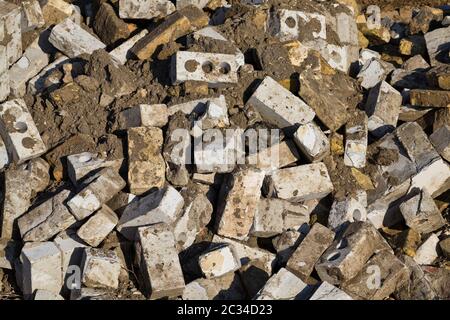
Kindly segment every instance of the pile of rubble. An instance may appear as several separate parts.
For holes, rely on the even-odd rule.
[[[383,6],[388,1],[250,0],[107,0],[77,1],[51,0],[0,1],[0,134],[0,165],[3,175],[0,252],[0,299],[278,299],[450,299],[450,231],[449,227],[450,143],[450,8],[439,1],[419,1],[422,5]]]

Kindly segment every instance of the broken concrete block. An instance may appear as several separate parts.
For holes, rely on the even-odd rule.
[[[75,289],[71,286],[78,284],[76,283],[68,283],[67,278],[73,274],[73,270],[69,270],[69,266],[73,266],[80,267],[81,271],[81,264],[83,256],[84,249],[88,246],[78,237],[74,231],[69,229],[62,232],[56,236],[53,242],[57,247],[61,253],[62,267],[62,274],[65,285],[65,288],[70,290]]]
[[[82,152],[84,153],[75,154],[67,156],[67,169],[69,177],[73,184],[76,185],[82,180],[87,177],[92,173],[101,168],[110,167],[118,171],[123,161],[122,159],[114,160],[105,160],[98,157],[94,154],[89,152]]]
[[[238,274],[234,273],[228,273],[220,277],[207,279],[201,278],[195,280],[186,285],[182,295],[182,300],[228,300],[245,299],[246,293]]]
[[[229,176],[228,180],[223,184],[221,193],[223,198],[220,202],[218,211],[217,234],[228,237],[240,240],[244,240],[249,234],[253,221],[254,216],[257,210],[261,192],[260,191],[264,177],[264,172],[252,169],[246,169]]]
[[[160,223],[147,227],[142,227],[138,229],[138,242],[141,248],[140,257],[140,271],[142,276],[146,293],[151,299],[158,299],[164,297],[175,297],[182,294],[185,286],[183,275],[176,248],[173,233],[170,227],[164,223]]]
[[[427,136],[421,127],[415,122],[407,123],[402,125],[396,129],[395,133],[398,139],[402,144],[409,157],[415,164],[418,172],[420,172],[424,167],[437,160],[440,159],[439,155],[433,147]]]
[[[128,129],[128,181],[131,193],[138,195],[143,193],[154,187],[159,188],[163,187],[165,180],[165,162],[162,156],[163,134],[161,129],[153,127],[137,127]]]
[[[284,211],[285,213],[285,205],[283,200],[279,199],[273,199],[261,198],[258,204],[258,208],[255,213],[252,227],[250,231],[251,235],[264,238],[271,237],[282,233],[284,225],[283,216]]]
[[[448,51],[450,47],[450,27],[445,27],[447,28],[442,28],[436,29],[430,32],[428,32],[424,35],[428,54],[430,58],[430,62],[432,66],[436,66],[444,64],[449,62]],[[447,51],[447,56],[445,55]]]
[[[0,268],[3,269],[13,269],[14,264],[14,260],[19,256],[20,252],[20,250],[19,243],[13,240],[0,238]]]
[[[368,139],[368,116],[363,112],[357,111],[354,116],[350,118],[345,127],[346,131],[345,142],[344,165],[357,168],[364,168],[366,163],[366,158]]]
[[[298,161],[299,155],[292,141],[287,140],[273,145],[266,148],[255,153],[249,154],[246,158],[246,164],[247,164],[263,171],[270,172],[275,170],[281,168],[288,166]]]
[[[430,135],[430,140],[436,150],[445,160],[450,161],[450,126],[445,125],[439,128],[433,132],[434,133]]]
[[[357,275],[364,266],[364,265],[374,253],[386,250],[392,252],[391,248],[378,231],[374,228],[372,224],[368,222],[354,222],[348,226],[341,236],[337,238],[334,242],[323,254],[317,263],[315,267],[322,281],[326,281],[332,284],[338,284],[349,280]]]
[[[311,286],[305,284],[302,280],[286,269],[282,268],[274,275],[270,278],[265,285],[256,296],[256,300],[304,300],[308,298],[312,292]]]
[[[383,136],[387,133],[393,131],[396,126],[402,100],[401,94],[386,82],[382,81],[376,86],[370,90],[366,105],[366,112],[369,118],[368,121],[368,129],[371,134],[378,138]]]
[[[316,222],[289,259],[286,266],[287,269],[304,281],[307,281],[314,269],[316,263],[324,252],[332,243],[334,239],[335,233],[329,229]]]
[[[59,293],[63,284],[62,282],[61,261],[61,254],[57,247],[51,242],[37,242],[27,244],[23,247],[21,255],[22,266],[23,288],[23,293],[25,297],[31,298],[33,293],[38,289],[46,290],[55,293]]]
[[[240,260],[236,253],[234,249],[231,245],[225,245],[218,248],[212,250],[203,254],[199,258],[199,265],[203,273],[206,278],[214,278],[219,277],[225,274],[238,270],[241,266]]]
[[[426,234],[434,231],[445,225],[445,221],[431,196],[426,191],[418,192],[418,193],[400,205],[400,210],[407,224],[410,228],[414,229],[420,233],[424,233]]]
[[[322,283],[309,300],[354,300],[348,294],[336,287],[325,281],[326,282],[322,282]]]
[[[330,144],[327,136],[323,132],[318,125],[313,122],[306,124],[300,125],[295,133],[293,138],[295,143],[299,147],[302,152],[310,161],[315,162],[322,160],[326,156],[330,153]]]
[[[313,13],[282,9],[272,12],[271,19],[269,26],[271,33],[282,41],[286,41],[299,39],[301,41],[312,40],[320,38],[325,40],[327,36],[326,31],[326,17],[318,13]]]
[[[65,19],[74,15],[76,10],[75,6],[66,2],[63,0],[46,0],[45,2],[41,1],[40,2],[41,7],[45,22],[47,26],[53,25],[59,23]]]
[[[366,49],[361,49],[360,54],[359,60],[360,67],[363,67],[366,63],[368,61],[372,59],[372,58],[381,59],[381,54],[378,52],[370,49],[364,48]]]
[[[368,89],[375,87],[379,82],[385,80],[386,78],[395,68],[392,64],[381,60],[377,58],[372,58],[365,63],[359,72],[357,76],[363,88]]]
[[[119,277],[121,267],[119,259],[114,251],[101,249],[87,248],[84,251],[82,263],[82,277],[81,281],[84,286],[92,288],[101,288],[118,289]]]
[[[30,159],[37,157],[47,151],[47,149],[41,138],[38,130],[28,109],[24,100],[20,99],[14,99],[3,103],[0,107],[0,131],[9,153],[11,159],[19,164]]]
[[[101,207],[105,203],[111,199],[117,193],[125,187],[126,183],[117,172],[110,168],[105,168],[100,171],[89,184],[85,187],[76,195],[69,200],[67,204],[71,212],[76,218],[77,220],[81,220],[89,216]]]
[[[27,93],[31,94],[35,94],[40,93],[47,89],[51,90],[56,87],[60,84],[60,77],[55,75],[56,70],[61,67],[65,64],[69,63],[69,58],[63,55],[42,69],[39,74],[34,77],[28,81],[27,88]]]
[[[207,197],[208,187],[204,187],[196,184],[194,185],[189,185],[181,190],[181,193],[184,198],[184,210],[182,215],[174,224],[174,236],[176,241],[177,247],[179,251],[185,250],[193,244],[198,234],[210,221],[213,208],[211,203]]]
[[[95,32],[106,45],[110,45],[114,44],[119,41],[128,38],[131,32],[130,28],[129,28],[127,23],[120,19],[117,15],[114,9],[109,3],[103,2],[100,6],[95,17],[93,24],[93,28]]]
[[[60,232],[65,230],[76,222],[75,217],[70,212],[65,203],[69,197],[70,193],[70,190],[63,190],[48,200],[33,209],[18,219],[18,225],[23,241],[45,241],[51,238]]]
[[[414,89],[410,91],[410,101],[413,106],[418,106],[438,108],[447,108],[450,104],[450,91],[436,90],[430,90]]]
[[[414,257],[415,262],[420,265],[431,265],[436,258],[438,257],[437,246],[439,242],[439,239],[437,235],[433,233],[428,239],[423,242],[421,246],[417,249],[416,254]]]
[[[120,45],[115,48],[111,51],[109,53],[117,63],[123,64],[127,63],[125,62],[132,57],[131,49],[136,43],[146,35],[148,34],[148,30],[144,29]]]
[[[435,198],[440,195],[448,189],[450,185],[450,168],[448,164],[442,159],[438,159],[422,169],[419,173],[412,177],[410,189],[417,188],[426,190],[433,198]]]
[[[343,199],[339,199],[335,198],[328,217],[328,225],[331,229],[335,230],[339,229],[349,222],[360,221],[366,221],[367,217],[367,195],[365,191],[357,191],[355,195],[348,195]]]
[[[170,186],[153,192],[148,195],[131,202],[124,210],[118,224],[117,229],[123,236],[130,240],[134,240],[136,235],[137,228],[143,226],[162,222],[171,223],[175,221],[179,216],[182,210],[184,203],[184,199],[176,189]]]
[[[118,119],[119,125],[121,129],[126,129],[134,127],[158,127],[160,128],[164,126],[168,123],[168,112],[166,104],[155,104],[153,105],[142,104],[125,110],[120,113]]]
[[[166,16],[170,14],[176,10],[174,4],[168,0],[159,0],[155,1],[151,0],[119,0],[119,12],[120,18],[125,19],[151,19],[157,17],[161,18]]]
[[[60,295],[54,292],[49,291],[40,289],[39,289],[35,292],[33,300],[42,300],[46,301],[59,300],[64,300],[64,298]]]
[[[32,78],[38,74],[44,67],[48,65],[49,61],[49,56],[39,45],[39,37],[27,48],[21,58],[13,65],[11,67],[9,71],[9,77],[11,94],[15,97],[19,98],[25,95],[26,91],[26,83]]]
[[[247,104],[254,107],[260,114],[264,120],[281,128],[288,127],[297,124],[306,124],[311,122],[315,116],[315,112],[305,103],[270,77],[266,77],[253,94],[248,101]]]
[[[274,248],[277,252],[278,261],[283,265],[285,265],[292,254],[304,237],[306,235],[296,230],[286,230],[281,234],[277,236],[272,239],[272,244]]]
[[[328,174],[328,171],[326,167],[323,163],[316,163],[281,169],[273,172],[268,178],[267,184],[271,194],[275,194],[278,198],[287,200],[292,202],[296,202],[314,199],[321,199],[333,191],[333,185]]]
[[[115,227],[118,222],[118,217],[108,206],[104,205],[93,215],[78,229],[77,234],[82,240],[88,244],[93,247],[97,247],[108,235]]]
[[[194,128],[192,129],[195,135],[196,126],[197,127],[202,130],[206,130],[214,128],[223,128],[229,126],[230,124],[228,117],[228,111],[226,107],[222,105],[216,104],[214,102],[208,101],[206,104],[206,110],[194,124]]]
[[[159,46],[170,42],[189,33],[192,29],[204,27],[208,24],[208,17],[200,8],[191,12],[192,16],[185,11],[187,10],[192,10],[192,6],[184,8],[184,11],[177,11],[167,17],[163,22],[142,38],[132,47],[131,51],[134,56],[142,60],[150,58]]]
[[[1,44],[6,48],[7,66],[9,67],[19,59],[22,55],[22,45],[21,22],[21,8],[14,4],[3,0],[0,4],[0,18],[1,28],[0,26]]]
[[[38,158],[17,167],[6,170],[4,179],[5,187],[3,205],[1,229],[1,238],[11,239],[13,232],[13,227],[15,220],[27,211],[31,205],[31,201],[35,197],[37,193],[43,191],[49,184],[49,164],[40,158]]]
[[[96,50],[105,48],[105,44],[96,38],[76,24],[69,18],[56,25],[52,30],[49,38],[49,42],[71,59],[83,53],[92,54]]]
[[[21,31],[25,32],[39,28],[45,25],[45,21],[39,2],[36,0],[26,0],[21,3],[22,8]]]
[[[239,67],[235,55],[214,53],[191,52],[185,51],[179,51],[173,56],[172,63],[172,79],[173,83],[179,83],[187,81],[203,81],[208,83],[210,87],[218,87],[229,84],[237,83],[238,79],[237,75],[237,71]]]
[[[377,253],[369,260],[367,262],[357,276],[341,285],[342,289],[348,294],[352,296],[356,299],[373,300],[381,300],[388,297],[394,292],[408,281],[409,275],[409,270],[395,255],[388,251],[382,251]]]

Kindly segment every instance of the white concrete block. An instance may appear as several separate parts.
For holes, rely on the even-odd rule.
[[[34,295],[34,299],[32,300],[42,300],[46,301],[59,300],[64,300],[64,298],[60,295],[54,292],[49,291],[41,289],[36,290],[36,291]]]
[[[117,172],[110,168],[105,168],[100,171],[92,182],[81,190],[81,191],[67,202],[68,207],[77,220],[82,220],[90,215],[100,208],[103,204],[111,199],[117,193],[125,187],[126,183]]]
[[[364,168],[366,164],[366,157],[368,141],[368,119],[367,115],[363,112],[357,112],[354,116],[350,118],[346,125],[345,130],[345,142],[344,165],[357,168]]]
[[[21,254],[21,259],[23,266],[23,293],[25,297],[31,297],[35,290],[40,289],[46,290],[58,294],[62,287],[62,277],[61,254],[57,247],[51,242],[37,242],[33,243],[25,244]]]
[[[364,48],[360,50],[360,54],[359,61],[360,67],[364,66],[367,62],[373,58],[380,59],[381,59],[381,54],[378,52],[370,49]]]
[[[184,203],[184,199],[176,189],[170,186],[166,187],[166,188],[158,190],[130,203],[124,210],[118,224],[117,229],[123,236],[130,240],[134,240],[136,235],[137,228],[143,226],[162,222],[171,223],[175,221],[179,216],[182,210]]]
[[[365,62],[365,63],[362,67],[357,76],[357,78],[360,82],[362,87],[368,89],[375,87],[379,82],[385,80],[388,74],[396,68],[391,64],[383,61],[377,58],[372,58]]]
[[[26,0],[21,3],[22,8],[22,12],[21,27],[23,32],[25,32],[36,29],[42,27],[45,23],[44,17],[38,0]]]
[[[82,240],[88,244],[93,247],[97,247],[108,235],[115,227],[118,222],[118,217],[108,206],[104,205],[94,214],[78,229],[77,234]]]
[[[9,153],[12,159],[19,164],[30,159],[37,157],[46,152],[47,149],[40,136],[39,132],[27,107],[24,100],[20,99],[14,99],[3,103],[0,107],[0,131]]]
[[[385,135],[385,134],[394,130],[397,124],[399,114],[402,101],[402,98],[400,93],[385,81],[381,81],[376,87],[372,88],[367,99],[366,108],[366,112],[369,118],[368,121],[368,129],[371,134],[379,138]]]
[[[203,273],[206,278],[212,278],[219,277],[228,273],[238,270],[241,266],[240,260],[236,253],[234,249],[231,245],[225,245],[218,248],[212,250],[203,254],[199,258],[199,265]]]
[[[320,38],[326,40],[326,20],[325,16],[318,13],[314,13],[282,9],[280,9],[272,14],[269,28],[271,29],[271,33],[282,41],[296,40],[302,32],[310,32],[313,39],[317,39]],[[314,25],[314,28],[307,30],[304,28],[309,25]],[[320,26],[316,26],[317,23]]]
[[[167,0],[119,0],[119,14],[120,18],[127,19],[150,19],[158,17],[164,17],[170,14],[175,11],[175,5],[171,1]]]
[[[141,248],[140,257],[140,271],[143,277],[146,294],[152,299],[158,299],[164,297],[174,297],[182,294],[185,286],[183,275],[177,251],[175,247],[175,240],[171,228],[167,225],[162,223],[146,227],[142,227],[138,229],[138,242]]]
[[[80,27],[77,23],[74,23],[69,17],[62,22],[56,25],[52,30],[49,39],[50,43],[67,56],[73,58],[83,53],[92,54],[93,51],[105,48],[105,44]]]
[[[282,142],[274,144],[262,150],[260,150],[256,153],[249,154],[246,158],[246,164],[256,167],[256,168],[266,172],[271,172],[278,169],[288,166],[298,161],[300,157],[295,146],[292,141],[287,140]]]
[[[304,102],[282,86],[270,77],[266,77],[253,94],[248,101],[247,104],[254,107],[260,114],[264,120],[281,128],[288,127],[297,124],[306,124],[311,122],[315,116],[315,112]]]
[[[128,59],[130,59],[131,52],[130,49],[142,38],[147,34],[148,34],[148,30],[144,29],[120,45],[109,52],[110,54],[117,63],[124,65]]]
[[[328,171],[326,167],[323,163],[316,163],[312,164],[304,165],[283,169],[280,169],[272,173],[268,178],[270,187],[269,187],[278,198],[296,202],[314,199],[321,199],[333,191],[333,185],[328,174]]]
[[[22,53],[22,45],[21,22],[21,8],[15,4],[5,1],[0,1],[0,37],[2,45],[6,47],[6,53],[8,66],[12,65],[15,62],[21,57]]]
[[[302,152],[310,161],[315,162],[322,160],[325,156],[329,154],[330,150],[330,144],[328,138],[316,123],[311,122],[303,125],[300,125],[294,135],[293,139],[296,144]]]
[[[350,296],[343,291],[336,287],[325,281],[326,282],[322,282],[322,283],[309,300],[353,300]]]
[[[40,73],[28,81],[27,88],[27,92],[31,94],[35,94],[43,92],[47,87],[47,82],[52,83],[56,86],[60,83],[60,78],[52,78],[52,72],[57,69],[61,67],[66,63],[69,63],[69,58],[63,55],[54,61],[43,68]]]
[[[450,27],[445,27],[447,28],[442,28],[436,29],[430,32],[428,32],[424,35],[428,54],[430,58],[430,62],[432,66],[445,65],[446,60],[448,64],[449,55],[448,57],[448,51],[450,48]],[[445,58],[445,54],[447,51],[447,58]]]
[[[335,199],[331,208],[330,213],[328,219],[328,226],[333,229],[337,229],[344,224],[349,222],[360,221],[367,221],[367,196],[366,192],[361,190],[357,192],[354,196],[350,195],[342,199]]]
[[[212,87],[219,87],[228,84],[237,83],[238,79],[237,72],[239,68],[236,55],[182,51],[178,51],[174,56],[172,60],[172,79],[174,83],[180,83],[186,81],[203,81],[208,83]]]
[[[0,74],[0,102],[1,102],[7,99],[7,98],[10,93],[9,76],[9,71],[8,73],[7,71]],[[0,59],[4,59],[2,58],[2,54],[1,52],[2,48],[6,48],[4,46],[0,46],[0,55]],[[5,58],[7,57],[5,56],[4,56]]]
[[[164,104],[153,104],[155,105],[140,104],[140,105],[126,109],[120,113],[118,118],[120,129],[127,129],[133,127],[157,127],[161,128],[167,124],[169,115],[168,114],[167,106]]]
[[[206,104],[206,110],[195,123],[193,128],[194,136],[196,136],[194,132],[204,130],[215,128],[223,128],[229,126],[230,124],[228,117],[228,111],[227,107],[223,105],[217,104],[209,100]]]
[[[349,14],[345,12],[341,12],[336,14],[336,32],[339,38],[339,41],[343,44],[348,44],[356,46],[359,46],[358,39],[358,30],[355,18],[352,14]]]
[[[59,250],[61,254],[62,266],[62,273],[64,281],[65,281],[67,277],[73,274],[72,271],[67,273],[69,266],[76,266],[81,268],[81,264],[84,250],[87,246],[76,235],[73,230],[66,230],[57,235],[53,241],[53,242]],[[71,284],[66,283],[67,286]],[[71,288],[65,287],[68,289],[73,289]]]
[[[261,237],[265,238],[274,236],[282,233],[284,225],[283,213],[285,212],[285,204],[283,200],[279,199],[275,199],[261,198],[258,204],[258,208],[255,213],[252,227],[250,231],[250,234],[257,237]]]
[[[420,265],[428,265],[432,264],[434,260],[438,257],[437,247],[440,240],[436,234],[432,234],[426,241],[422,243],[420,247],[418,248],[414,257],[415,262]]]
[[[434,198],[438,196],[447,190],[450,186],[450,168],[448,164],[444,160],[440,159],[433,162],[427,166],[423,168],[420,172],[413,176],[411,181],[410,190],[414,188],[422,189],[426,191]]]
[[[121,266],[119,259],[114,251],[101,249],[87,248],[84,251],[82,265],[82,284],[91,288],[101,288],[118,289],[119,277]]]
[[[311,287],[306,284],[299,278],[285,268],[282,268],[274,275],[269,279],[265,285],[257,295],[256,300],[283,300],[306,299],[308,298],[311,292]]]

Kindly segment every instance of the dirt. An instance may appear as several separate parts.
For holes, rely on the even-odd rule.
[[[363,9],[370,5],[377,5],[381,8],[386,10],[398,9],[406,6],[410,6],[419,7],[428,5],[434,7],[448,4],[448,0],[412,0],[414,1],[408,0],[394,0],[396,1],[388,0],[357,0],[357,2],[360,6],[362,10]]]

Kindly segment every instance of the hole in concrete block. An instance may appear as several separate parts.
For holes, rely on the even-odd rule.
[[[14,128],[19,132],[22,133],[26,132],[28,128],[26,123],[24,122],[18,122],[14,124]]]
[[[186,61],[184,66],[187,71],[190,72],[195,72],[197,68],[198,64],[198,62],[194,60],[191,59],[191,60]]]
[[[219,67],[219,71],[221,74],[225,74],[225,75],[229,73],[231,70],[231,66],[227,62],[223,62],[221,63],[220,63]]]
[[[290,28],[295,28],[296,26],[296,21],[293,17],[289,17],[285,20],[285,24]]]
[[[327,257],[328,262],[329,261],[333,261],[337,260],[340,256],[341,254],[339,252],[335,252],[331,254]]]
[[[357,209],[353,211],[353,217],[354,221],[362,221],[362,214],[360,210],[358,209]]]
[[[214,65],[209,61],[207,61],[202,64],[202,69],[204,73],[211,73],[213,70],[214,69]]]

